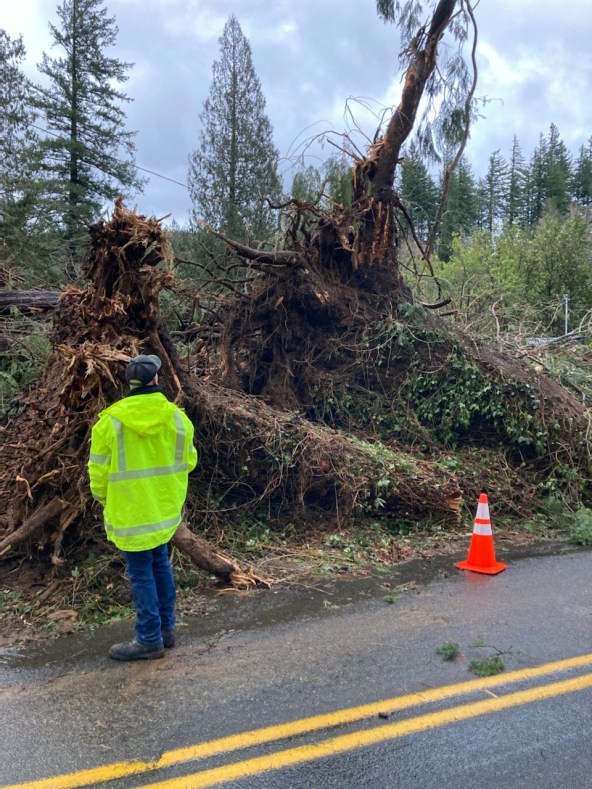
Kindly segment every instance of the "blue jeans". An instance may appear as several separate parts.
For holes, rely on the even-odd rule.
[[[141,551],[124,551],[137,617],[135,625],[136,640],[143,645],[162,644],[162,630],[173,630],[175,623],[174,607],[176,596],[173,574],[168,556],[168,543],[152,549]]]

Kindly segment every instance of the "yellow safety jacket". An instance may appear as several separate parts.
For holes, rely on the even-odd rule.
[[[90,456],[88,464],[91,492],[104,507],[104,516],[107,538],[123,551],[137,551],[150,549],[170,541],[180,522],[188,484],[188,474],[197,465],[197,452],[193,444],[194,428],[186,414],[159,392],[129,396],[102,411],[92,430]]]

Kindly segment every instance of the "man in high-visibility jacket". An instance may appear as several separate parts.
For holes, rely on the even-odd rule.
[[[136,612],[135,639],[128,643],[115,644],[110,648],[109,657],[120,660],[154,659],[164,657],[164,648],[174,646],[175,604],[176,593],[168,552],[168,544],[180,523],[188,485],[188,475],[197,465],[197,452],[193,444],[194,428],[185,413],[165,397],[158,385],[158,372],[162,364],[157,355],[141,355],[131,360],[126,369],[126,378],[131,388],[126,397],[102,411],[92,430],[89,466],[91,494],[104,506],[104,521],[108,539],[124,552]]]

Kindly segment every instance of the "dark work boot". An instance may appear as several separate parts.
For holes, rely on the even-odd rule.
[[[117,660],[126,661],[152,659],[156,659],[164,657],[164,649],[162,643],[146,645],[141,644],[136,639],[130,642],[115,644],[110,648],[109,657]]]
[[[162,633],[164,648],[171,648],[175,646],[175,637],[174,630],[163,630]]]

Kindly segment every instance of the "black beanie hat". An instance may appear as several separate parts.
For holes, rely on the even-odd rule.
[[[131,360],[127,366],[125,372],[126,379],[130,386],[135,387],[150,384],[161,367],[161,361],[157,355],[139,355]]]

